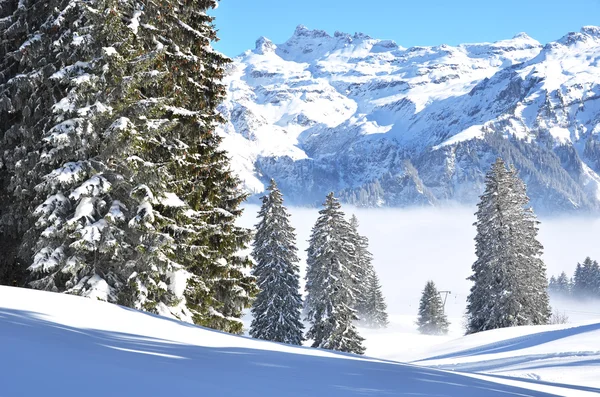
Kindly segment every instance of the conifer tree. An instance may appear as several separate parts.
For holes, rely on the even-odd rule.
[[[556,293],[557,284],[556,286],[557,281],[556,277],[554,275],[550,277],[549,282],[548,289],[549,293]]]
[[[226,93],[221,81],[227,59],[209,48],[216,32],[206,9],[216,6],[216,0],[177,2],[169,0],[142,4],[134,0],[49,1],[22,0],[26,11],[14,13],[26,28],[28,39],[19,47],[18,66],[21,81],[8,80],[2,91],[2,109],[16,115],[3,150],[9,196],[19,199],[21,208],[14,208],[23,228],[19,245],[20,258],[30,265],[32,287],[98,297],[231,332],[241,332],[240,312],[249,305],[255,289],[254,279],[245,273],[251,262],[237,253],[251,241],[251,232],[235,225],[244,195],[239,189],[213,127],[222,120],[215,109]]]
[[[350,220],[350,224],[352,231],[352,242],[354,249],[354,254],[355,266],[353,272],[353,279],[356,298],[355,308],[361,325],[373,328],[379,328],[388,326],[385,300],[384,299],[378,277],[372,264],[373,257],[369,250],[369,242],[367,237],[361,235],[358,229],[359,223],[357,218],[354,214]]]
[[[569,296],[571,292],[571,288],[570,281],[565,272],[564,271],[557,277],[552,276],[550,279],[548,290],[550,294],[553,294],[558,296],[565,297]]]
[[[448,329],[449,323],[445,314],[442,299],[433,281],[428,281],[423,291],[419,307],[419,311],[417,323],[419,332],[424,334],[435,335],[443,335],[448,333]]]
[[[27,128],[29,122],[34,123],[39,121],[39,112],[33,114],[32,109],[44,99],[35,97],[36,84],[28,78],[27,56],[19,50],[28,39],[29,31],[35,28],[40,6],[27,9],[26,3],[15,0],[0,1],[0,249],[2,253],[0,260],[0,284],[24,286],[27,273],[26,270],[27,264],[19,255],[20,243],[27,226],[24,222],[28,201],[32,198],[27,184],[19,188],[21,198],[16,199],[13,192],[17,187],[13,178],[16,165],[28,166],[28,159],[22,156],[27,152],[26,148],[34,144],[36,137],[31,135],[31,130]],[[18,147],[22,149],[18,152],[14,151]],[[23,114],[28,116],[25,120]]]
[[[364,353],[363,340],[359,335],[353,323],[358,319],[354,308],[356,301],[354,289],[355,285],[353,273],[355,266],[354,247],[352,239],[352,228],[345,218],[338,201],[331,192],[327,197],[323,209],[319,211],[320,216],[313,227],[309,243],[307,262],[305,311],[307,320],[312,324],[306,337],[313,340],[313,347],[318,347],[360,354]]]
[[[600,266],[597,261],[593,260],[588,256],[582,263],[578,263],[574,274],[573,293],[575,297],[584,299],[593,298],[600,298]]]
[[[477,218],[476,252],[477,260],[472,266],[473,274],[469,279],[474,282],[468,301],[468,323],[467,332],[472,333],[490,329],[522,325],[547,324],[550,314],[545,267],[541,259],[542,245],[537,241],[538,223],[533,212],[527,205],[529,200],[525,191],[525,185],[518,177],[515,168],[507,169],[502,159],[497,159],[486,176],[486,188],[478,205]]]
[[[366,301],[363,309],[365,314],[364,315],[362,325],[363,323],[366,327],[375,328],[385,328],[389,323],[388,321],[387,306],[385,302],[378,276],[374,270],[367,276],[366,284],[368,287],[366,294]]]
[[[299,260],[295,243],[295,230],[290,224],[290,216],[283,204],[283,198],[274,180],[271,180],[268,190],[269,194],[262,198],[262,205],[258,215],[260,220],[256,228],[256,232],[253,244],[253,256],[256,262],[253,273],[257,280],[257,285],[260,290],[252,307],[253,320],[251,326],[250,335],[255,338],[297,345],[301,345],[303,340],[303,325],[301,321],[302,299],[299,290]]]

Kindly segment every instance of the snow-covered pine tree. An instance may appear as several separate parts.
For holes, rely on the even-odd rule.
[[[387,317],[385,300],[384,299],[378,277],[372,264],[373,257],[369,250],[369,243],[368,238],[360,234],[358,229],[359,223],[356,215],[351,215],[350,224],[352,231],[352,241],[354,249],[355,267],[353,271],[353,279],[356,298],[355,308],[358,315],[360,324],[373,328],[379,328],[387,326]]]
[[[119,111],[109,129],[112,154],[119,145],[121,150],[106,161],[121,169],[124,176],[121,189],[129,199],[128,226],[136,237],[131,243],[138,254],[126,263],[135,271],[128,278],[128,288],[123,299],[148,310],[159,310],[201,325],[236,333],[242,332],[241,314],[244,308],[249,307],[255,288],[254,279],[245,272],[252,265],[248,258],[238,253],[251,242],[251,232],[234,224],[241,213],[239,206],[246,196],[239,189],[239,182],[230,169],[228,157],[219,147],[220,139],[215,132],[215,125],[223,121],[215,109],[225,95],[225,88],[221,82],[224,66],[229,60],[211,49],[210,43],[217,38],[212,19],[205,11],[217,5],[215,0],[184,2],[166,0],[142,4],[135,1],[119,1],[116,9],[126,23],[132,41],[130,48],[108,47],[113,62],[124,67],[121,94],[117,102]]]
[[[507,169],[503,160],[498,158],[486,176],[486,188],[478,205],[477,218],[476,252],[477,260],[472,266],[473,274],[469,279],[474,282],[468,301],[468,319],[467,334],[490,329],[521,325],[547,324],[550,314],[545,267],[541,259],[542,247],[537,239],[538,223],[533,212],[527,205],[529,200],[526,194],[525,184],[518,177],[515,168]]]
[[[364,353],[363,340],[359,335],[353,323],[358,319],[356,312],[353,308],[355,304],[353,272],[355,266],[354,249],[352,238],[352,228],[345,218],[338,201],[331,192],[326,198],[323,209],[319,211],[319,216],[313,228],[309,242],[307,262],[305,311],[307,320],[312,324],[306,337],[313,340],[313,347],[318,347],[360,354]]]
[[[89,184],[94,165],[92,159],[97,153],[97,133],[92,126],[91,120],[104,104],[94,99],[99,95],[96,86],[100,62],[91,62],[98,53],[91,44],[94,16],[85,2],[52,0],[45,2],[23,0],[18,3],[9,19],[11,26],[3,31],[3,35],[13,36],[16,50],[7,52],[3,59],[9,70],[1,84],[1,112],[6,112],[8,123],[2,125],[4,139],[2,143],[3,167],[3,195],[14,203],[6,208],[3,232],[10,231],[18,254],[18,260],[34,271],[33,286],[54,290],[71,291],[92,278],[85,271],[77,275],[78,256],[65,251],[67,247],[61,239],[73,235],[91,224],[83,210],[89,210],[88,202],[80,206],[70,204],[70,193],[84,196],[86,188],[94,188]],[[95,289],[105,298],[112,290],[107,284]],[[11,77],[12,72],[19,73]]]
[[[351,270],[353,292],[355,297],[354,303],[354,307],[361,322],[365,320],[366,314],[366,304],[368,288],[367,281],[370,274],[373,270],[372,262],[373,258],[368,246],[368,239],[360,234],[358,229],[359,225],[358,218],[353,214],[350,219],[351,237],[350,235],[353,251],[352,255],[354,259]]]
[[[303,340],[303,325],[301,320],[302,298],[300,294],[299,271],[295,231],[289,221],[290,216],[286,208],[283,204],[283,197],[274,180],[271,180],[268,188],[269,194],[262,198],[262,205],[258,215],[260,220],[256,227],[256,232],[253,244],[253,256],[256,262],[253,273],[257,280],[257,285],[260,290],[254,302],[251,310],[254,317],[250,329],[250,335],[255,338],[297,345],[301,345]]]
[[[557,281],[556,277],[554,275],[550,277],[549,281],[548,290],[550,294],[555,294],[556,292],[557,284],[556,286]]]
[[[435,335],[443,335],[448,333],[449,323],[445,314],[442,299],[433,281],[428,281],[423,291],[420,303],[417,323],[419,332],[424,334]]]
[[[31,99],[36,88],[24,75],[22,79],[18,77],[27,67],[21,64],[22,55],[18,48],[27,40],[29,24],[33,18],[25,19],[30,16],[34,13],[26,13],[25,4],[15,0],[0,1],[0,250],[3,254],[0,258],[0,284],[24,286],[26,274],[26,263],[18,256],[20,244],[25,227],[21,221],[24,217],[28,200],[15,200],[12,191],[14,187],[12,179],[14,172],[15,161],[23,160],[13,158],[16,146],[24,147],[26,136],[30,130],[23,130],[25,123],[31,121],[22,119],[19,111],[26,107],[31,108]]]
[[[565,297],[569,296],[571,292],[571,288],[570,281],[565,272],[563,271],[558,277],[552,276],[549,282],[548,292],[552,295],[558,296]]]
[[[573,292],[573,296],[581,299],[600,298],[600,266],[597,261],[593,260],[589,257],[587,257],[582,263],[578,263],[574,275]]]
[[[364,309],[365,316],[364,317],[363,323],[366,327],[375,328],[385,328],[389,324],[388,319],[387,308],[378,277],[375,271],[372,271],[367,278],[366,283],[368,287]]]
[[[205,13],[216,1],[142,3],[132,0],[53,0],[49,3],[23,0],[24,11],[16,16],[31,19],[20,24],[27,27],[28,38],[19,48],[19,81],[9,80],[2,90],[3,111],[15,113],[3,159],[11,179],[9,193],[20,200],[25,209],[13,213],[34,213],[34,225],[29,225],[19,250],[31,266],[34,287],[101,297],[133,306],[231,332],[241,332],[240,311],[248,306],[255,289],[253,278],[245,273],[251,262],[238,252],[251,241],[250,231],[234,225],[245,195],[240,192],[213,127],[221,120],[215,109],[226,93],[221,82],[226,58],[210,49],[210,42],[216,38],[211,18]]]

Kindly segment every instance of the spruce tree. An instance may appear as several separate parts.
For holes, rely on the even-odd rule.
[[[37,82],[29,78],[26,52],[22,53],[20,49],[29,38],[29,32],[40,23],[38,19],[41,6],[28,8],[26,3],[15,0],[0,1],[0,249],[2,253],[0,260],[0,284],[15,285],[21,286],[25,284],[27,263],[19,255],[20,243],[27,226],[24,222],[28,202],[32,199],[28,184],[19,188],[13,178],[16,166],[28,166],[28,160],[26,156],[27,148],[35,144],[37,137],[32,136],[30,126],[39,121],[39,111],[32,113],[36,105],[45,106],[52,103],[49,98],[37,98],[33,95],[37,87]],[[18,200],[13,193],[17,189],[23,192]],[[19,146],[21,151],[14,151]]]
[[[260,220],[256,227],[256,232],[253,244],[253,256],[256,262],[253,273],[257,280],[257,285],[260,290],[252,307],[253,320],[251,326],[250,335],[255,338],[297,345],[301,345],[303,340],[303,325],[301,321],[302,299],[299,290],[299,260],[295,243],[295,230],[290,224],[290,216],[283,204],[283,196],[272,179],[268,188],[269,195],[262,197],[262,205],[258,215]]]
[[[550,294],[554,294],[556,293],[557,285],[557,280],[555,276],[554,275],[550,277],[549,281],[548,290]]]
[[[566,297],[570,295],[571,291],[571,287],[569,279],[564,271],[558,277],[552,276],[549,282],[548,292],[552,295],[554,295],[562,297]]]
[[[369,250],[369,242],[367,237],[361,235],[358,229],[359,223],[357,218],[354,214],[350,220],[350,224],[352,231],[352,242],[354,249],[354,256],[355,264],[353,272],[353,279],[356,298],[355,308],[361,325],[373,328],[379,328],[386,327],[388,323],[385,303],[378,277],[372,264],[373,257]]]
[[[593,260],[588,256],[582,263],[578,263],[574,274],[573,295],[578,298],[583,299],[600,298],[600,266],[597,261]]]
[[[385,302],[378,276],[374,270],[367,276],[366,285],[368,286],[366,294],[366,301],[363,308],[364,312],[363,322],[364,326],[372,328],[385,328],[389,323],[388,321],[387,306]]]
[[[8,195],[21,201],[12,211],[19,219],[19,257],[30,266],[32,287],[97,297],[231,332],[242,332],[241,311],[249,305],[256,286],[246,270],[250,265],[249,259],[238,254],[251,240],[250,231],[234,225],[245,195],[238,189],[238,182],[229,169],[227,156],[219,148],[220,140],[213,129],[221,120],[215,109],[226,93],[221,81],[227,59],[209,48],[216,36],[214,27],[206,9],[217,6],[214,0],[186,2],[165,1],[142,4],[133,0],[49,1],[22,0],[26,12],[15,11],[29,37],[19,48],[19,81],[9,80],[2,89],[2,110],[15,115],[4,142],[4,159],[9,179]]]
[[[538,223],[533,212],[527,205],[529,200],[526,194],[525,184],[518,177],[515,168],[507,169],[502,159],[497,159],[486,176],[485,191],[478,206],[476,228],[476,249],[477,261],[472,265],[473,274],[469,279],[474,282],[468,300],[468,321],[467,332],[472,333],[490,329],[522,325],[547,324],[550,313],[545,267],[540,257],[543,246],[537,241]]]
[[[445,314],[442,299],[433,281],[428,281],[423,291],[420,303],[417,323],[419,332],[424,334],[435,335],[444,335],[448,333],[448,329],[449,323]]]
[[[354,247],[352,239],[352,228],[345,218],[338,201],[331,192],[327,197],[323,209],[319,211],[319,216],[313,228],[309,242],[307,262],[305,311],[307,320],[312,324],[306,337],[313,340],[313,347],[318,347],[360,354],[364,353],[363,340],[359,335],[353,323],[358,319],[356,312],[353,308],[356,303],[354,274],[355,266]]]

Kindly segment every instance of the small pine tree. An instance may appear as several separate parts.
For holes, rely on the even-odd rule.
[[[444,335],[448,333],[449,323],[445,314],[441,297],[433,281],[428,281],[423,291],[419,307],[419,313],[417,323],[419,332],[424,334],[435,335]]]
[[[472,333],[490,329],[522,325],[547,324],[550,316],[549,300],[547,291],[548,283],[543,262],[541,258],[542,246],[537,239],[538,223],[532,210],[527,207],[528,201],[525,185],[518,177],[514,167],[507,169],[503,160],[498,158],[486,176],[486,188],[478,205],[477,218],[476,252],[477,260],[472,266],[473,274],[469,279],[474,282],[468,301],[468,321],[467,332]]]
[[[361,325],[373,328],[379,328],[386,327],[388,323],[385,303],[378,277],[372,264],[373,257],[369,250],[369,242],[367,237],[361,235],[358,230],[359,223],[357,218],[354,214],[350,220],[350,224],[352,231],[352,241],[354,249],[355,267],[353,273],[354,290],[356,291],[356,301],[355,306]]]
[[[353,271],[355,267],[354,246],[352,240],[352,228],[345,218],[338,201],[331,192],[327,197],[323,209],[319,211],[320,216],[313,227],[309,243],[307,262],[305,311],[307,320],[312,324],[306,337],[313,340],[313,347],[318,347],[361,354],[365,351],[362,345],[363,339],[359,335],[353,323],[358,318],[354,309],[356,298],[353,293],[355,285]]]
[[[582,263],[578,263],[574,274],[573,291],[573,296],[581,299],[600,298],[600,266],[597,261],[593,260],[588,256]]]
[[[250,335],[255,338],[297,345],[301,345],[303,338],[303,326],[301,319],[302,299],[299,290],[299,260],[295,243],[295,230],[290,224],[288,211],[283,205],[283,198],[274,180],[271,180],[267,196],[262,197],[263,203],[258,216],[260,220],[256,228],[256,233],[253,245],[253,256],[256,262],[253,272],[260,290],[251,310],[254,317],[251,326]]]
[[[555,276],[551,276],[549,280],[548,291],[551,294],[556,294],[557,286],[557,280]]]
[[[364,315],[362,324],[371,328],[385,328],[389,323],[388,321],[387,306],[385,302],[378,277],[375,271],[372,271],[369,275],[366,281],[368,288],[366,295],[366,301],[363,308],[365,314]]]
[[[557,277],[552,276],[550,280],[548,289],[549,293],[562,297],[566,297],[570,296],[571,292],[571,288],[570,281],[565,272],[564,271]]]

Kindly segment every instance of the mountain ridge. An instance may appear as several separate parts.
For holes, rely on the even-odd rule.
[[[335,191],[344,201],[361,206],[387,206],[436,205],[448,201],[474,203],[481,194],[485,172],[495,157],[501,156],[518,168],[527,183],[534,208],[542,212],[597,211],[600,207],[600,101],[600,27],[586,26],[544,46],[524,33],[497,42],[403,48],[391,40],[374,39],[362,33],[349,34],[336,32],[332,35],[300,25],[286,42],[277,45],[263,36],[257,40],[255,49],[244,52],[229,67],[226,81],[228,96],[219,109],[229,121],[218,130],[224,138],[223,148],[229,151],[233,165],[250,193],[261,194],[268,179],[275,178],[292,204],[317,205],[328,191]]]

